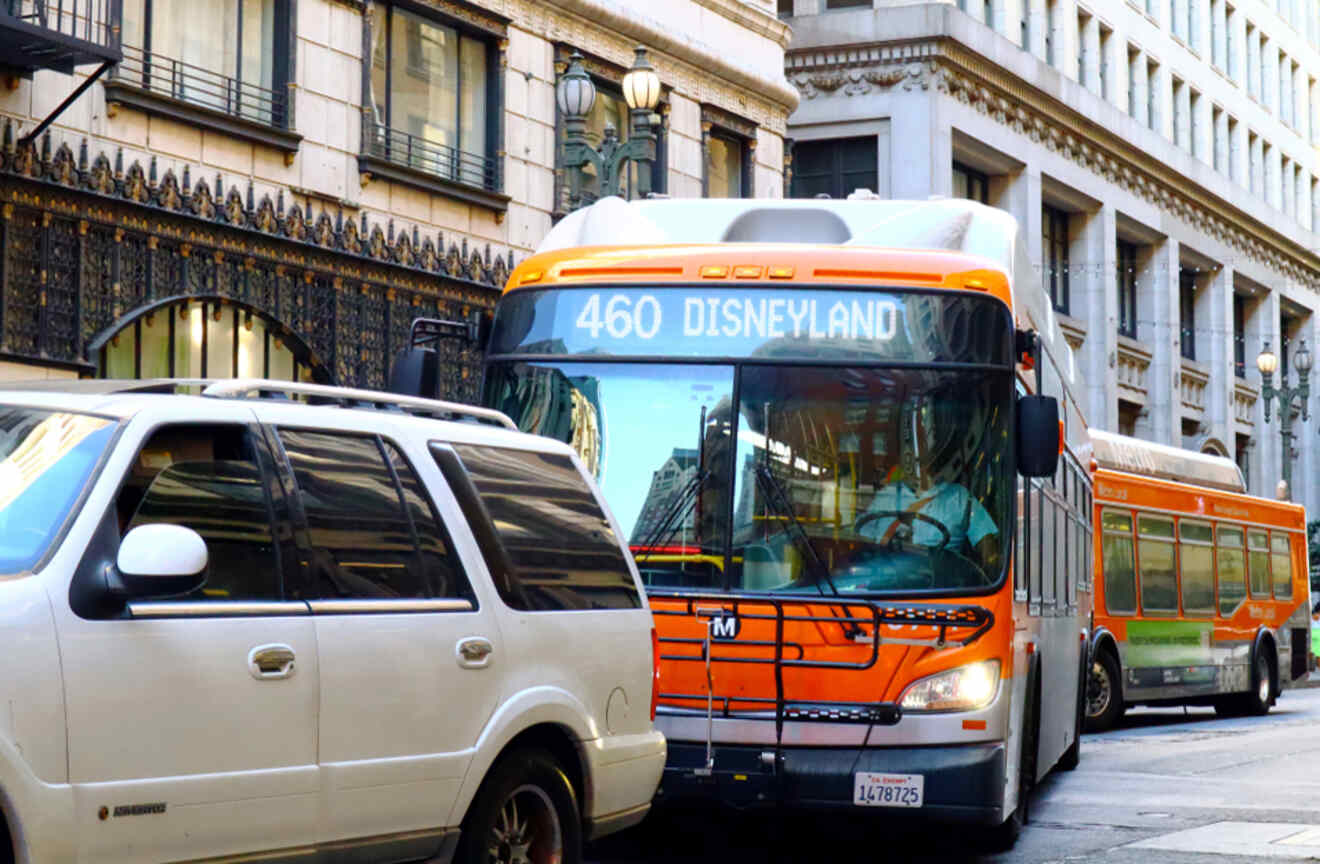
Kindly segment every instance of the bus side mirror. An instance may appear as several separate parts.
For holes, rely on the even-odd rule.
[[[1021,396],[1017,402],[1017,448],[1018,470],[1023,477],[1040,478],[1054,476],[1059,458],[1060,421],[1058,403],[1054,397],[1035,395]]]

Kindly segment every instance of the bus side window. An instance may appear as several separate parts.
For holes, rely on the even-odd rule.
[[[1274,532],[1270,538],[1270,554],[1274,593],[1275,597],[1281,599],[1292,599],[1292,563],[1289,538],[1287,534],[1282,532]]]
[[[1209,524],[1179,520],[1179,554],[1182,601],[1184,612],[1189,615],[1213,615],[1215,605],[1213,531]]]
[[[1175,566],[1174,524],[1171,519],[1142,516],[1138,517],[1138,559],[1140,563],[1141,595],[1142,612],[1160,612],[1176,614],[1178,610],[1178,596]]]
[[[1268,537],[1265,531],[1249,530],[1247,536],[1249,588],[1250,594],[1253,598],[1268,598],[1270,594],[1269,552]]]
[[[1043,486],[1040,492],[1042,519],[1041,528],[1042,544],[1041,561],[1042,571],[1040,585],[1042,607],[1046,609],[1055,609],[1057,597],[1056,587],[1057,573],[1056,549],[1062,540],[1058,523],[1059,508],[1053,494],[1056,488],[1052,482],[1048,492]]]
[[[1217,574],[1219,614],[1223,617],[1230,617],[1245,598],[1245,564],[1243,548],[1243,532],[1241,528],[1220,525],[1217,531]]]
[[[1027,480],[1019,476],[1017,480],[1017,530],[1013,561],[1015,585],[1015,599],[1020,601],[1027,599],[1028,576],[1025,568],[1028,557],[1025,553],[1029,540],[1027,523],[1029,486]]]
[[[1102,556],[1105,604],[1108,614],[1131,615],[1136,612],[1136,597],[1134,547],[1132,533],[1132,517],[1128,512],[1106,511],[1102,513]]]

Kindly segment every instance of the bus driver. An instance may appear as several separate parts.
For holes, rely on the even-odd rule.
[[[1000,544],[997,524],[977,498],[963,484],[945,479],[956,458],[955,436],[969,425],[951,416],[951,407],[927,398],[916,410],[904,410],[904,458],[890,469],[885,481],[856,523],[858,533],[883,545],[899,540],[931,549],[942,549],[962,554],[972,551],[976,561],[991,578],[999,569]]]

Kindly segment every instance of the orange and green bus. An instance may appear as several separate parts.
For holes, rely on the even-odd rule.
[[[1265,714],[1281,692],[1309,674],[1311,668],[1309,594],[1305,513],[1302,505],[1248,496],[1238,466],[1227,458],[1187,451],[1113,434],[1092,431],[1096,538],[1097,542],[1093,663],[1087,703],[1087,727],[1096,732],[1113,726],[1131,705],[1212,705],[1219,714]]]
[[[495,312],[487,354],[484,399],[526,429],[572,443],[595,476],[626,534],[647,588],[660,642],[658,725],[670,742],[660,801],[713,800],[736,806],[833,807],[982,824],[999,840],[1017,836],[1032,786],[1057,763],[1072,768],[1078,759],[1090,634],[1091,504],[1081,378],[1011,216],[969,201],[623,201],[608,198],[565,218],[514,272]]]

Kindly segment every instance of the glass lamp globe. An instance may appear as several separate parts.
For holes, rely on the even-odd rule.
[[[568,68],[558,81],[556,88],[556,100],[561,113],[567,117],[585,117],[592,109],[596,96],[596,90],[590,76],[582,66],[582,55],[576,52],[571,55]]]
[[[1306,346],[1305,340],[1302,340],[1298,351],[1293,359],[1293,367],[1303,376],[1307,375],[1310,371],[1313,365],[1313,357]]]
[[[624,77],[622,84],[623,94],[628,107],[633,110],[642,109],[653,112],[658,105],[661,94],[661,83],[658,75],[647,58],[647,49],[639,46],[635,50],[636,55],[634,65]]]
[[[1267,341],[1261,352],[1256,359],[1256,364],[1261,374],[1266,376],[1271,375],[1276,371],[1278,364],[1278,356],[1271,350]]]

